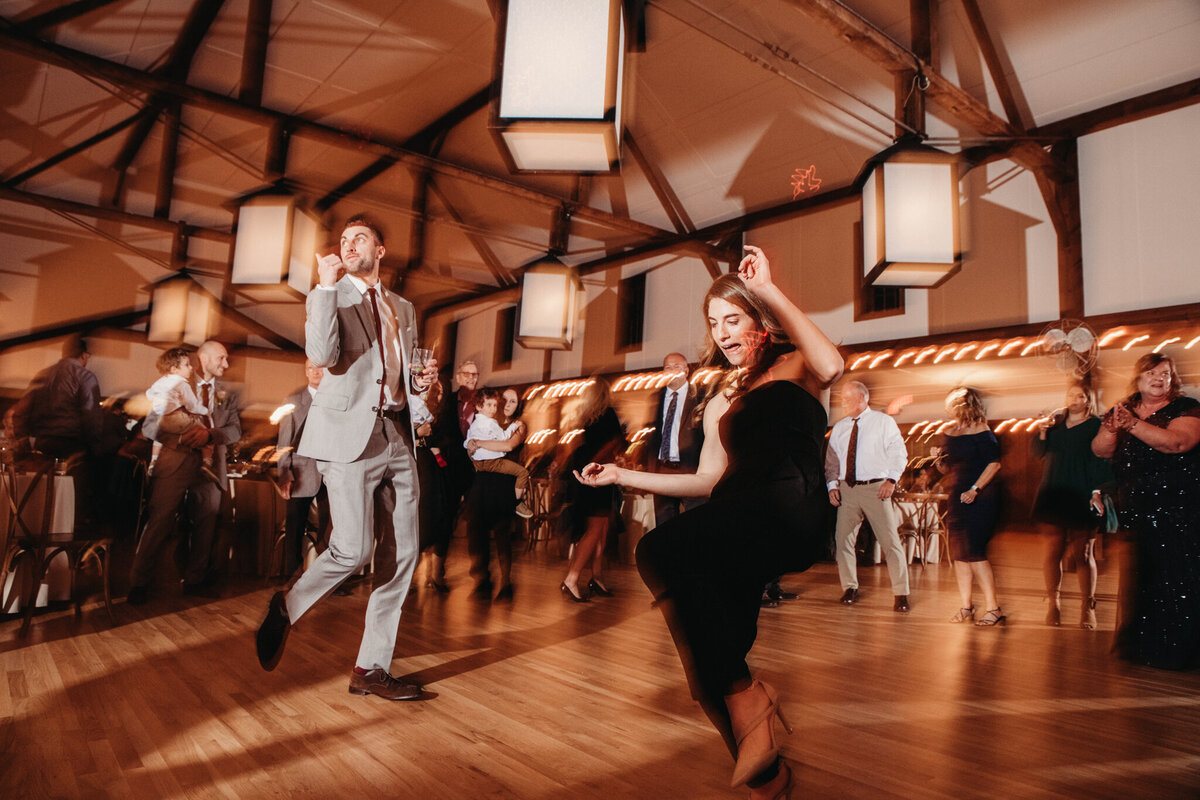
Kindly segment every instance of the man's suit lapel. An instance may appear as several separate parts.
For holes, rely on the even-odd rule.
[[[370,301],[367,295],[360,293],[348,277],[344,277],[339,284],[339,291],[341,295],[342,304],[352,309],[362,327],[364,341],[371,343],[375,340],[373,312],[369,305]]]

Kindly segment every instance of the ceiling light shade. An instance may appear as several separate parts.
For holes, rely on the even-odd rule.
[[[575,269],[551,256],[529,267],[523,274],[521,297],[518,307],[516,339],[525,348],[570,350],[572,345],[583,289]]]
[[[219,324],[216,298],[192,279],[184,270],[156,283],[151,286],[151,306],[147,337],[149,342],[177,343],[181,342],[197,346],[212,337]]]
[[[325,234],[318,217],[308,211],[291,194],[269,192],[245,197],[238,206],[236,235],[234,244],[230,283],[236,285],[239,292],[265,299],[284,299],[306,296],[313,286],[316,266],[315,251],[325,242]]]
[[[608,172],[618,168],[622,123],[621,105],[626,45],[626,23],[621,0],[509,0],[499,28],[497,96],[493,105],[493,123],[514,171]]]
[[[931,288],[940,284],[961,268],[959,221],[958,167],[956,156],[914,142],[902,141],[868,161],[858,180],[862,193],[863,264],[864,283],[879,286]]]

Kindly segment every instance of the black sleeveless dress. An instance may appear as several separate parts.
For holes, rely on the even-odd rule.
[[[828,502],[824,487],[821,451],[827,422],[824,406],[805,390],[791,381],[774,381],[737,396],[720,421],[719,436],[729,458],[727,469],[712,491],[709,502],[654,529],[639,541],[636,560],[643,578],[660,603],[688,674],[693,697],[708,707],[723,708],[723,697],[734,682],[750,675],[745,658],[754,641],[763,585],[784,573],[805,570],[823,556]]]

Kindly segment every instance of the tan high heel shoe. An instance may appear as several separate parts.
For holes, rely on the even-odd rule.
[[[775,719],[779,719],[789,735],[793,730],[784,717],[778,703],[777,692],[769,685],[755,679],[750,687],[726,698],[727,708],[733,699],[733,705],[738,705],[760,693],[766,695],[767,707],[745,720],[738,720],[731,706],[730,713],[733,732],[739,749],[731,783],[732,787],[739,787],[771,765],[778,756],[779,750],[775,740]],[[770,745],[765,749],[754,752],[743,752],[742,745],[745,739],[762,725],[766,725]]]
[[[1096,608],[1096,601],[1094,597],[1084,598],[1080,627],[1086,630],[1093,630],[1097,627]]]
[[[750,800],[789,800],[794,783],[794,774],[786,763],[781,761],[779,776],[769,784],[750,790]],[[782,784],[778,783],[782,777]]]

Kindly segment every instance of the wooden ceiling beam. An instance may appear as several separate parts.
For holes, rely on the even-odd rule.
[[[382,155],[395,154],[399,161],[413,168],[426,168],[435,173],[542,206],[555,207],[564,202],[563,198],[467,167],[416,153],[404,147],[403,143],[378,135],[367,135],[342,129],[306,118],[253,105],[164,76],[140,70],[53,43],[14,34],[10,31],[0,30],[0,48],[46,63],[139,91],[167,93],[192,106],[254,124],[269,126],[274,123],[283,123],[294,132],[334,146]],[[577,206],[571,210],[575,217],[611,229],[649,237],[669,233],[654,226],[587,206]]]
[[[119,0],[77,0],[77,1],[29,18],[16,23],[12,28],[20,33],[35,34],[49,28],[74,20],[91,12],[112,4]]]
[[[5,181],[6,185],[14,187],[50,168],[95,145],[108,139],[136,122],[148,113],[148,109],[142,108],[128,117],[74,145],[67,148],[55,155]]]
[[[1028,126],[1024,119],[1013,84],[1007,79],[999,50],[989,32],[977,0],[960,0],[973,34],[1009,122],[1012,126],[1020,130],[1026,130]]]
[[[249,5],[244,43],[238,94],[238,99],[242,102],[254,105],[261,105],[265,74],[267,48],[269,42],[273,0],[249,0]]]
[[[42,207],[47,210],[125,224],[147,229],[155,230],[175,236],[184,236],[209,240],[232,245],[235,236],[229,231],[200,227],[176,221],[137,214],[104,206],[99,206],[48,196],[0,185],[0,200]]]
[[[1030,133],[1036,137],[1058,138],[1076,138],[1105,129],[1181,108],[1200,102],[1200,79],[1195,79],[1124,100],[1065,119],[1034,128]]]

